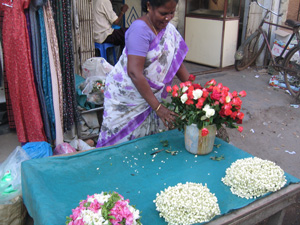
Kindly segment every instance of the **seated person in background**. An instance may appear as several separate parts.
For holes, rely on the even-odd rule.
[[[112,4],[110,0],[93,0],[93,18],[94,42],[101,43],[110,43],[118,46],[119,45],[121,46],[121,50],[124,48],[125,44],[124,40],[126,28],[121,27],[120,29],[113,29],[111,25],[118,25],[120,22],[124,14],[128,9],[128,5],[124,4],[121,8],[121,11],[118,17],[113,10]],[[99,56],[97,52],[95,56]]]
[[[105,83],[103,121],[100,132],[97,147],[101,147],[120,143],[145,136],[157,133],[161,130],[173,127],[173,123],[178,115],[161,104],[162,99],[167,97],[166,86],[171,84],[174,77],[177,76],[180,81],[184,82],[188,80],[190,75],[184,65],[183,61],[189,49],[183,39],[173,25],[169,24],[170,20],[173,18],[178,0],[142,0],[142,10],[147,14],[134,21],[126,32],[125,39],[125,48],[118,62],[107,75]]]

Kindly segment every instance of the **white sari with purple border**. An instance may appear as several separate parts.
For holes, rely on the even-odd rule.
[[[107,77],[105,82],[104,105],[103,120],[99,137],[96,147],[100,147],[112,145],[145,136],[157,133],[162,129],[166,129],[157,115],[145,100],[140,94],[131,80],[127,73],[127,49],[125,48],[119,60]],[[188,48],[182,37],[172,24],[168,24],[168,26],[159,33],[150,45],[147,55],[143,73],[147,80],[154,94],[159,102],[163,98],[167,98],[166,86],[171,85],[173,79],[187,54]]]

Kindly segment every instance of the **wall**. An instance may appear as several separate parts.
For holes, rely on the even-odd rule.
[[[289,0],[288,4],[288,8],[287,19],[291,19],[296,20],[298,19],[299,8],[300,0]]]

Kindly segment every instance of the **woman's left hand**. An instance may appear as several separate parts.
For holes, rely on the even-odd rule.
[[[174,127],[174,123],[178,114],[177,114],[174,112],[170,110],[163,105],[161,105],[161,106],[156,112],[157,114],[160,118],[166,127],[171,128],[169,129],[173,129]]]

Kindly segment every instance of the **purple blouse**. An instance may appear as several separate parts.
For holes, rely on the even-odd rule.
[[[138,19],[133,22],[128,29],[125,34],[125,45],[127,49],[128,53],[128,55],[134,55],[146,57],[147,54],[149,49],[150,43],[154,40],[156,36],[147,24],[142,20]]]

